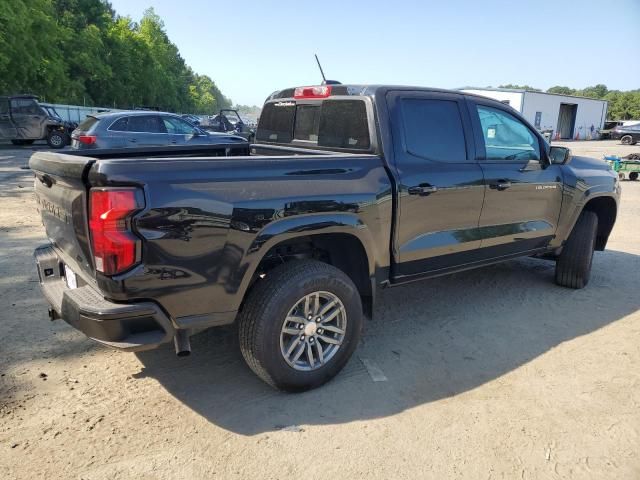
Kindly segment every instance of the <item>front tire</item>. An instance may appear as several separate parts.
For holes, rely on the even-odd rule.
[[[558,285],[576,289],[584,288],[588,284],[590,276],[598,226],[598,217],[594,212],[588,211],[583,211],[575,225],[556,263],[555,280]]]
[[[259,280],[250,293],[240,315],[239,322],[240,348],[247,364],[262,380],[276,388],[287,391],[302,391],[318,387],[337,375],[347,362],[357,347],[362,327],[363,317],[360,295],[355,285],[345,273],[330,265],[312,260],[295,260],[279,266],[268,272],[265,279]]]
[[[631,181],[635,181],[637,180],[639,176],[638,172],[633,172],[629,173],[629,180]]]
[[[621,144],[626,145],[630,145],[634,144],[633,139],[631,135],[626,135],[622,137],[621,138]]]
[[[50,147],[55,149],[59,149],[65,147],[66,141],[64,133],[54,130],[49,133],[47,137],[47,143]]]

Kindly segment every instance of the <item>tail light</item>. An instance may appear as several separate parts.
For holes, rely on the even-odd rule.
[[[331,94],[331,86],[327,85],[319,86],[299,87],[295,88],[294,93],[294,98],[298,99],[325,98],[329,97]]]
[[[95,144],[97,140],[97,136],[95,135],[79,135],[77,138],[78,141],[86,145],[91,145]]]
[[[89,226],[92,250],[96,269],[106,275],[115,275],[129,269],[137,263],[137,252],[140,240],[131,231],[131,216],[140,209],[144,207],[142,192],[135,188],[104,188],[100,189],[91,189],[89,193]]]

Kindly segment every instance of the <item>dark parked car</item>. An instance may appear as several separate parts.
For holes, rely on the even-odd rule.
[[[71,136],[73,149],[115,149],[135,147],[154,147],[196,145],[214,145],[220,143],[228,143],[233,136],[224,134],[208,133],[186,121],[177,115],[169,113],[160,113],[148,111],[124,111],[104,113],[89,116],[81,122]],[[235,141],[245,142],[247,140],[236,136]]]
[[[39,103],[37,97],[33,95],[16,95],[12,96],[0,96],[0,137],[9,140],[15,145],[29,145],[38,140],[46,140],[49,146],[53,148],[61,148],[69,143],[69,135],[72,129],[73,125],[60,117],[52,106]]]
[[[601,139],[610,139],[611,137],[611,133],[614,128],[618,126],[621,126],[625,123],[622,121],[605,121],[602,129],[599,130],[600,138]]]
[[[61,318],[100,343],[126,351],[150,349],[172,340],[179,356],[190,353],[189,335],[198,330],[238,322],[241,351],[251,369],[267,383],[284,390],[303,390],[321,385],[339,372],[358,345],[365,317],[372,314],[378,289],[527,256],[545,257],[555,262],[555,282],[563,287],[582,288],[588,284],[594,250],[604,250],[616,219],[620,190],[618,176],[601,160],[572,156],[569,149],[550,145],[516,110],[492,99],[454,91],[392,86],[325,85],[287,89],[271,94],[263,108],[251,157],[178,159],[170,154],[130,162],[93,155],[69,157],[48,152],[32,155],[29,165],[36,176],[36,199],[50,243],[35,251],[43,293],[50,305],[50,318]]]
[[[640,124],[637,124],[629,126],[616,126],[611,132],[611,138],[620,140],[622,144],[627,145],[635,145],[640,139]]]

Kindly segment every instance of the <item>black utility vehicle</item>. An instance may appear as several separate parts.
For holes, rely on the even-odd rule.
[[[222,109],[219,113],[210,119],[204,128],[209,131],[216,132],[228,133],[241,136],[251,142],[255,141],[255,131],[242,119],[237,110],[231,109]]]
[[[390,86],[324,85],[283,90],[270,95],[264,107],[250,157],[180,158],[103,159],[97,151],[86,157],[37,152],[29,162],[36,176],[36,199],[51,243],[35,251],[44,296],[51,305],[50,318],[61,318],[102,344],[129,351],[148,349],[173,340],[179,356],[190,352],[189,335],[201,329],[238,322],[242,353],[254,372],[271,385],[286,390],[303,390],[321,385],[339,372],[356,348],[366,316],[372,316],[377,289],[524,256],[539,256],[556,260],[556,282],[565,287],[582,288],[588,283],[594,250],[604,250],[616,218],[620,189],[619,180],[604,161],[572,156],[568,149],[549,146],[535,129],[514,110],[492,99],[452,91]]]
[[[70,132],[75,125],[69,122],[65,122],[55,111],[52,105],[40,104],[37,97],[32,95],[15,95],[13,96],[0,96],[0,138],[9,140],[15,145],[29,145],[38,140],[46,140],[49,146],[53,148],[62,148],[69,143]]]

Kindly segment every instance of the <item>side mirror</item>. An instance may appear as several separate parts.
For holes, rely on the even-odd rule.
[[[567,163],[570,159],[572,155],[572,153],[570,149],[566,147],[556,146],[551,146],[549,153],[550,160],[552,164],[563,164]]]

